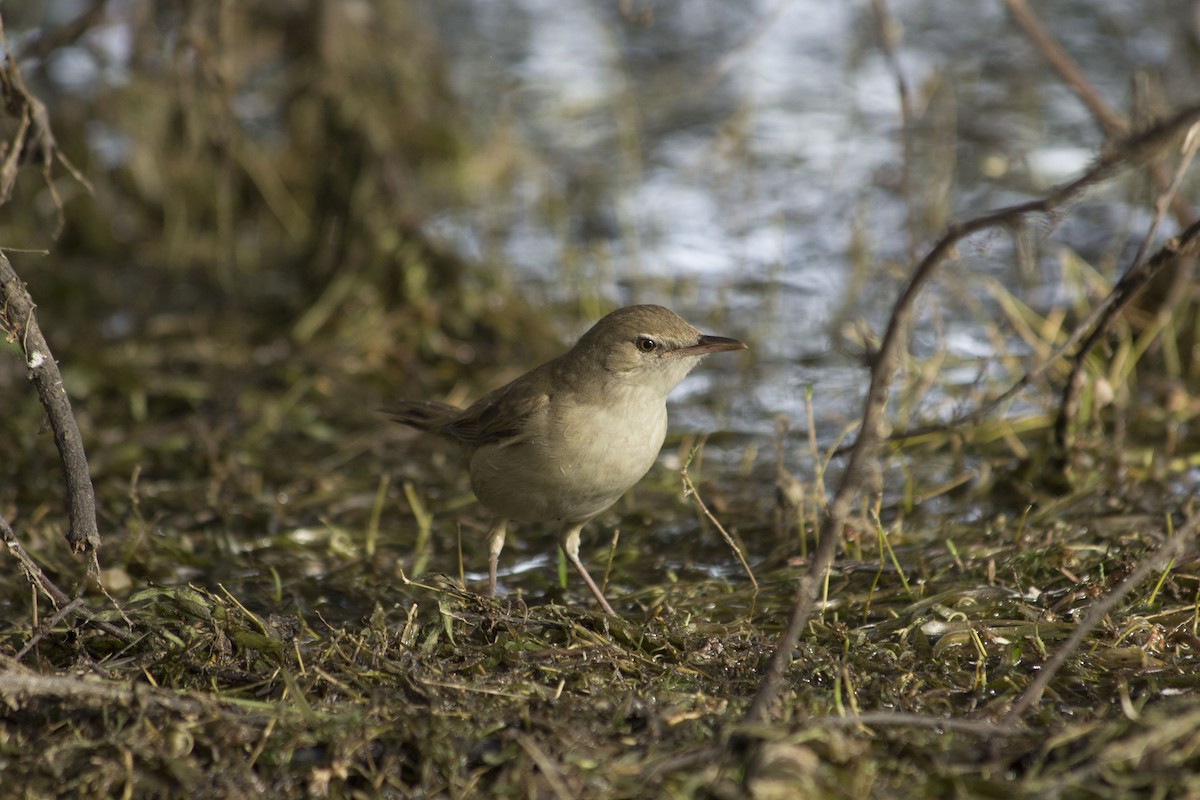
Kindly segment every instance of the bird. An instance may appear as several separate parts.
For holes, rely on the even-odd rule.
[[[671,310],[658,305],[632,305],[613,311],[594,324],[566,353],[495,389],[465,409],[432,400],[400,400],[380,410],[392,420],[461,444],[467,450],[471,486],[477,500],[494,518],[487,537],[489,557],[488,594],[495,596],[497,568],[509,521],[560,523],[559,546],[605,613],[618,616],[581,561],[578,553],[582,529],[635,485],[655,463],[668,431],[667,396],[705,356],[718,352],[744,349],[748,346],[737,339],[703,334]]]

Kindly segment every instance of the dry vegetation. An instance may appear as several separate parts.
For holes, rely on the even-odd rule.
[[[1037,314],[997,287],[997,341],[1018,333],[1037,360],[1027,382],[1035,389],[1077,387],[1082,403],[1057,426],[1053,402],[1040,414],[1009,414],[999,380],[962,420],[883,441],[870,421],[849,455],[810,450],[814,464],[849,461],[828,501],[821,481],[794,479],[795,438],[745,443],[780,458],[721,475],[693,460],[687,478],[754,561],[757,592],[733,565],[722,578],[703,571],[721,545],[706,516],[681,505],[679,476],[660,470],[618,507],[623,537],[610,566],[619,620],[599,615],[546,568],[516,576],[497,601],[463,590],[461,569],[483,563],[480,524],[456,465],[437,445],[384,427],[372,412],[403,374],[410,391],[458,391],[465,344],[486,364],[535,361],[550,324],[493,291],[501,281],[431,246],[420,233],[426,210],[460,202],[470,154],[430,33],[399,2],[136,5],[128,78],[37,109],[36,63],[102,23],[107,4],[93,1],[78,17],[16,40],[8,8],[7,108],[0,244],[53,250],[51,257],[6,251],[31,292],[88,445],[102,547],[65,546],[68,501],[37,397],[26,381],[29,319],[5,313],[0,373],[0,517],[9,555],[0,561],[0,795],[23,797],[648,797],[1200,796],[1200,564],[1188,491],[1196,470],[1195,296],[1189,274],[1196,233],[1150,247],[1127,265],[1134,280],[1157,279],[1152,296],[1106,320],[1086,318],[1097,301],[1084,293],[1070,315]],[[964,234],[1050,212],[1069,214],[1077,193],[1116,174],[1162,172],[1147,204],[1166,219],[1194,149],[1179,146],[1200,114],[1194,107],[1115,132],[1111,149],[1087,180],[1021,208],[954,226],[911,274],[914,297]],[[873,364],[876,419],[894,394],[898,419],[941,362],[902,361],[911,306],[902,299]],[[945,485],[868,486],[872,465],[952,462]],[[120,143],[124,157],[102,164],[84,132]],[[654,530],[684,530],[682,553],[656,553]],[[594,538],[587,559],[600,565],[608,548]],[[684,461],[695,449],[691,440],[671,442]],[[1031,365],[1011,358],[1012,383]]]

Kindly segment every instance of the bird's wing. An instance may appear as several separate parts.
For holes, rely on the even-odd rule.
[[[532,415],[550,404],[549,393],[530,387],[527,382],[518,381],[500,388],[486,395],[464,411],[442,429],[444,434],[470,445],[480,445],[494,443],[505,443],[510,444],[523,440],[532,434],[528,423]]]

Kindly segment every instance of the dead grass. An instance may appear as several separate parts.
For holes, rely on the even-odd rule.
[[[440,445],[389,426],[372,411],[397,390],[468,397],[500,382],[505,364],[531,363],[555,349],[551,314],[531,313],[501,277],[479,274],[423,243],[417,222],[430,199],[412,186],[444,192],[474,169],[502,185],[517,156],[504,148],[471,162],[428,49],[378,45],[414,37],[403,14],[336,18],[343,29],[315,66],[262,30],[313,35],[315,20],[194,7],[172,80],[139,79],[112,101],[112,113],[133,120],[138,145],[167,155],[167,191],[158,161],[132,158],[129,173],[100,182],[99,218],[71,216],[59,266],[28,277],[88,445],[103,537],[101,593],[64,547],[57,462],[13,342],[0,342],[0,512],[41,568],[89,613],[58,613],[11,558],[0,565],[0,796],[29,797],[932,797],[1184,797],[1200,794],[1200,557],[1188,550],[1124,598],[1087,636],[1019,726],[1004,717],[1094,606],[1159,547],[1188,512],[1196,453],[1194,367],[1165,337],[1161,356],[1136,324],[1114,326],[1103,357],[1089,359],[1069,481],[1050,470],[1053,408],[1045,399],[1067,373],[1056,363],[1031,385],[1026,407],[891,443],[874,485],[840,532],[842,547],[764,723],[744,722],[785,624],[841,459],[817,444],[813,419],[799,436],[780,424],[776,443],[729,435],[710,440],[739,470],[693,462],[686,481],[745,554],[758,584],[754,587],[706,514],[685,504],[679,475],[661,468],[587,536],[585,559],[600,565],[620,524],[608,593],[625,619],[605,618],[549,564],[509,577],[503,598],[480,598],[459,576],[483,565],[483,529],[458,465]],[[890,420],[946,419],[946,407],[976,408],[1056,347],[1105,282],[1080,262],[1063,279],[1079,285],[1075,307],[1038,313],[1001,285],[950,284],[946,295],[973,308],[997,350],[990,363],[957,362],[944,343],[905,361]],[[232,90],[260,63],[295,57],[300,90],[282,80],[265,87],[305,133],[272,154],[232,115]],[[942,225],[949,175],[932,171],[910,221],[914,253],[922,221]],[[553,549],[541,532],[513,535],[506,562]],[[255,43],[243,62],[207,60],[223,35]],[[5,219],[5,235],[24,242],[38,220]],[[980,379],[948,387],[945,369],[977,366]],[[695,439],[671,442],[684,462]],[[109,216],[129,227],[118,241]]]
[[[473,508],[461,506],[462,475],[415,439],[397,456],[398,436],[367,415],[333,416],[334,439],[261,419],[329,419],[331,399],[314,390],[291,395],[266,390],[294,365],[247,368],[238,402],[208,416],[213,435],[152,460],[117,439],[95,446],[99,497],[107,498],[105,568],[130,578],[117,610],[99,594],[87,603],[134,637],[122,642],[87,624],[58,625],[16,660],[36,625],[25,580],[7,559],[0,647],[5,660],[0,750],[5,772],[20,771],[24,796],[496,796],[500,797],[791,796],[1045,795],[1110,797],[1187,792],[1197,771],[1200,707],[1196,702],[1200,559],[1188,554],[1138,590],[1086,640],[1022,729],[1000,726],[1005,711],[1090,606],[1161,541],[1165,528],[1152,481],[1129,491],[1104,480],[1068,496],[999,501],[986,483],[963,489],[964,519],[883,505],[880,526],[848,532],[847,551],[829,577],[823,606],[802,637],[771,724],[748,728],[741,722],[792,600],[796,565],[794,529],[777,529],[772,491],[755,473],[733,482],[707,471],[700,491],[723,484],[723,520],[745,544],[761,586],[756,594],[714,531],[704,532],[699,514],[679,520],[678,481],[666,473],[639,490],[621,512],[623,531],[610,592],[625,621],[597,615],[572,582],[563,591],[547,568],[511,577],[506,598],[484,599],[457,584],[459,529],[468,570],[484,562]],[[61,581],[76,573],[49,518],[14,520],[27,545]],[[401,478],[411,476],[432,520],[423,553]],[[380,469],[392,471],[373,552],[367,551]],[[746,734],[766,743],[748,786],[738,743]],[[639,519],[675,527],[671,545],[640,527]],[[91,411],[119,414],[116,394],[99,392]],[[726,562],[727,578],[706,577],[690,563]],[[992,457],[995,480],[1019,463],[1009,455]],[[202,380],[200,408],[224,394]],[[515,547],[534,552],[546,543],[530,532]],[[605,536],[592,536],[589,559],[603,559]],[[146,463],[132,486],[122,465]],[[418,579],[406,579],[419,556],[429,565]],[[136,441],[153,441],[126,419]]]

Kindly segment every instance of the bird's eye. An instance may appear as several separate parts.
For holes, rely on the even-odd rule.
[[[656,341],[649,337],[641,336],[636,341],[636,345],[639,350],[645,353],[649,353],[654,351],[657,349],[658,345]]]

